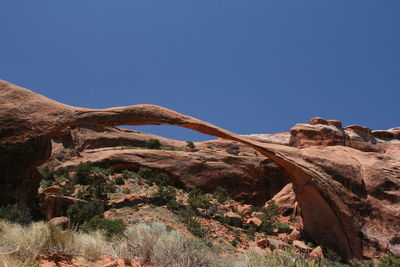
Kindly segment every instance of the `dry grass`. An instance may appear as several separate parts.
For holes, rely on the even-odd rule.
[[[116,258],[138,258],[144,263],[150,263],[155,266],[166,267],[229,267],[287,266],[306,267],[333,266],[344,266],[342,265],[332,265],[326,261],[314,260],[301,255],[296,255],[289,251],[269,251],[264,256],[253,250],[249,250],[243,255],[235,259],[223,257],[199,239],[186,237],[175,231],[169,231],[163,223],[153,222],[146,224],[139,224],[126,230],[125,236],[110,241],[100,232],[85,234],[68,230],[63,231],[56,227],[41,222],[23,226],[0,221],[0,267],[8,267],[31,266],[36,265],[40,255],[48,255],[52,253],[73,256],[82,256],[89,260],[94,261],[102,256],[107,255]]]
[[[27,226],[23,226],[0,221],[0,266],[31,266],[37,260],[40,255],[55,253],[72,256],[76,255],[80,255],[92,260],[96,259],[107,250],[106,248],[107,244],[104,237],[101,233],[82,234],[68,230],[63,231],[56,227],[41,222],[37,223],[33,223]]]

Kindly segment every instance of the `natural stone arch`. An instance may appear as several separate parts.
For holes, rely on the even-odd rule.
[[[238,142],[250,146],[282,167],[293,184],[297,199],[302,209],[304,222],[304,230],[316,241],[334,248],[347,259],[355,257],[361,257],[362,253],[361,241],[358,235],[359,229],[358,223],[350,210],[321,174],[313,171],[312,165],[300,159],[301,150],[295,148],[282,145],[261,143],[238,135],[206,122],[155,105],[138,105],[105,109],[99,110],[74,107],[62,104],[23,88],[11,84],[0,80],[0,127],[0,183],[3,187],[0,199],[0,205],[7,203],[13,198],[17,201],[27,205],[31,204],[39,185],[40,177],[36,168],[50,157],[51,151],[51,145],[50,138],[68,126],[90,124],[106,126],[129,125],[157,125],[164,124],[184,127],[210,135]]]

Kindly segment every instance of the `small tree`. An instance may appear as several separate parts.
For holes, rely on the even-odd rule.
[[[228,199],[228,194],[225,188],[221,187],[216,187],[218,188],[214,191],[213,195],[217,200],[218,202],[223,203]]]
[[[187,230],[194,235],[198,237],[204,237],[206,234],[205,228],[204,230],[201,225],[198,221],[194,220],[189,220],[187,224],[186,225]]]
[[[186,143],[186,147],[191,148],[189,149],[194,149],[195,147],[194,143],[191,141],[186,141],[187,145]]]
[[[205,195],[203,195],[199,189],[195,189],[190,192],[189,191],[188,202],[193,209],[196,210],[199,208],[203,209],[207,209],[210,208],[211,205],[209,201]]]
[[[120,219],[115,220],[111,219],[101,218],[97,216],[91,219],[86,223],[82,229],[85,232],[90,232],[94,231],[99,230],[103,231],[105,233],[107,237],[111,237],[115,235],[122,235],[126,228],[126,226],[124,222]]]

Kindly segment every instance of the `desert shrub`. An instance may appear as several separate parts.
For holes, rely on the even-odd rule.
[[[296,254],[291,251],[277,250],[269,251],[264,255],[263,255],[251,249],[245,252],[245,259],[241,261],[240,265],[248,267],[271,266],[299,267],[318,267],[335,266],[337,267],[342,266],[344,267],[346,265],[334,264],[331,263],[326,260],[314,259],[307,256],[306,255]]]
[[[84,200],[88,201],[95,200],[101,200],[103,201],[107,199],[107,194],[115,192],[115,187],[113,183],[109,183],[103,182],[99,180],[94,180],[92,184],[92,185],[86,187],[86,188],[79,191],[77,197]]]
[[[137,173],[140,177],[144,179],[145,183],[152,185],[164,186],[168,185],[169,180],[169,176],[167,174],[163,173],[154,173],[151,169],[144,167],[140,167]]]
[[[55,184],[56,183],[60,183],[63,181],[67,180],[69,177],[69,169],[64,167],[61,167],[54,171],[51,170],[47,167],[46,167],[39,170],[43,178],[40,183],[41,188],[47,188]]]
[[[235,266],[226,259],[216,253],[202,241],[194,238],[188,238],[175,231],[170,231],[162,234],[158,239],[151,255],[151,262],[154,266],[167,267],[171,266],[178,267],[187,267],[191,266],[202,267],[220,267]]]
[[[75,175],[76,176],[72,177],[72,183],[74,184],[89,185],[93,182],[93,178],[89,176],[91,170],[94,166],[93,165],[90,161],[85,161],[87,162],[82,162],[77,165],[74,169],[75,173]]]
[[[101,231],[94,231],[96,232],[91,232],[87,234],[85,233],[80,233],[75,235],[76,245],[81,255],[90,260],[94,261],[99,258],[103,255],[108,254],[112,251],[112,247]]]
[[[121,219],[115,220],[103,218],[97,216],[92,218],[86,223],[82,229],[85,232],[91,232],[99,230],[103,231],[107,237],[111,237],[115,235],[122,235],[126,228],[125,224]]]
[[[190,190],[188,197],[188,202],[192,208],[196,210],[199,208],[203,209],[207,209],[210,208],[211,205],[209,200],[206,196],[202,194],[200,190],[196,189],[191,191]]]
[[[62,231],[58,228],[54,226],[43,224],[45,223],[34,223],[27,226],[22,226],[18,224],[11,224],[3,222],[0,222],[0,228],[3,232],[0,236],[0,244],[1,252],[5,252],[5,254],[1,253],[1,254],[10,256],[14,262],[19,262],[20,264],[11,266],[32,266],[37,257],[42,254],[50,254],[55,252],[69,255],[73,255],[76,251],[74,233],[70,231]]]
[[[274,229],[274,225],[272,221],[266,220],[265,222],[264,220],[258,230],[260,232],[262,232],[268,234],[272,233]]]
[[[54,181],[45,179],[42,179],[40,182],[40,186],[45,189],[53,185],[54,183]]]
[[[123,178],[121,177],[116,177],[114,181],[116,185],[123,185],[125,183]]]
[[[91,172],[89,173],[93,173],[102,174],[108,176],[113,174],[115,172],[113,168],[104,168],[96,167],[92,167],[89,171]]]
[[[237,247],[239,243],[238,240],[234,239],[231,241],[231,245],[234,247]]]
[[[140,175],[137,173],[132,171],[126,170],[124,170],[123,169],[122,174],[125,180],[126,179],[136,179],[140,178]]]
[[[400,267],[400,259],[392,256],[383,256],[385,257],[381,257],[379,260],[378,266],[381,267]]]
[[[324,256],[329,260],[333,262],[341,262],[342,260],[342,258],[333,250],[328,248],[324,248]]]
[[[176,199],[176,190],[174,187],[170,186],[160,186],[159,185],[158,190],[154,196],[162,198],[167,201],[174,200]]]
[[[131,190],[128,188],[123,188],[122,192],[123,194],[127,194],[131,193]]]
[[[272,220],[276,218],[280,213],[280,210],[278,206],[276,205],[274,200],[271,200],[267,202],[267,206],[265,207],[263,211],[264,213],[263,220]]]
[[[148,168],[144,167],[140,167],[138,171],[137,170],[137,174],[142,178],[145,179],[149,179],[152,175],[152,170]]]
[[[175,199],[172,199],[168,201],[167,204],[167,208],[170,210],[174,211],[178,210],[182,208],[182,205],[178,203]]]
[[[18,206],[18,204],[13,204],[15,205],[9,205],[0,207],[0,219],[2,219],[11,222],[22,224],[27,224],[31,222],[32,221],[32,217],[28,208]]]
[[[237,155],[235,156],[239,155],[240,151],[237,149],[228,149],[226,152],[232,155]]]
[[[76,250],[74,243],[74,234],[71,230],[63,231],[59,228],[53,225],[49,224],[47,225],[48,229],[48,237],[47,235],[48,240],[47,249],[52,252],[52,251],[59,252],[65,254],[73,254]]]
[[[217,216],[219,217],[215,218],[223,224],[227,225],[234,226],[238,227],[241,226],[241,222],[239,222],[237,218],[228,217],[222,216],[223,217]]]
[[[186,207],[184,208],[178,212],[178,215],[182,221],[186,223],[190,220],[195,216],[195,212],[193,211],[194,210],[188,207]]]
[[[153,183],[159,186],[166,186],[168,184],[169,180],[169,176],[167,174],[163,173],[158,173],[160,174],[155,175]]]
[[[42,177],[47,180],[53,178],[54,174],[54,172],[49,169],[50,168],[46,166],[46,167],[39,169],[39,171]]]
[[[186,225],[187,230],[195,236],[200,237],[204,237],[206,235],[206,231],[204,230],[199,222],[195,220],[189,220]]]
[[[74,169],[74,171],[78,174],[89,174],[91,170],[94,166],[93,166],[92,162],[88,161],[84,162],[80,162]]]
[[[57,169],[54,172],[54,176],[59,177],[68,177],[69,175],[69,169],[65,167],[61,167]]]
[[[355,259],[350,260],[349,265],[352,267],[380,267],[375,264],[374,264],[373,260],[363,260],[357,259],[353,258]]]
[[[213,194],[213,195],[217,200],[218,202],[223,203],[228,200],[228,194],[225,188],[221,187],[217,187]]]
[[[148,223],[144,224],[143,223],[131,228],[128,228],[125,234],[127,241],[127,246],[130,253],[141,258],[144,263],[148,263],[151,262],[152,255],[158,240],[160,236],[166,233],[167,229],[165,225],[159,222],[152,221]]]
[[[189,149],[194,149],[195,147],[194,143],[191,141],[186,141],[186,147],[191,148]]]
[[[279,222],[274,222],[273,225],[274,228],[278,229],[279,232],[283,233],[287,233],[291,232],[291,230],[289,226],[285,223]]]
[[[94,200],[82,205],[76,204],[74,204],[68,207],[67,211],[67,215],[70,219],[70,221],[74,224],[80,224],[84,222],[88,221],[92,218],[103,213],[104,211],[104,206],[101,201],[97,200]]]
[[[157,139],[148,139],[145,144],[146,148],[151,149],[160,149],[161,144],[159,140]]]

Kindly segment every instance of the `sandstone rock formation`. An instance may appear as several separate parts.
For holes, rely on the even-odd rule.
[[[100,110],[70,107],[1,80],[0,85],[0,183],[1,187],[0,204],[16,201],[27,205],[32,203],[36,195],[40,177],[36,168],[51,156],[51,138],[68,126],[77,125],[101,125],[105,126],[126,125],[161,124],[177,125],[215,136],[242,143],[251,147],[277,164],[283,169],[284,174],[290,178],[302,211],[305,232],[318,243],[328,246],[336,250],[345,258],[369,256],[377,256],[389,250],[396,255],[400,255],[400,224],[399,196],[400,180],[400,149],[398,143],[398,128],[373,134],[370,141],[371,133],[354,127],[349,128],[354,135],[350,139],[350,146],[316,146],[319,142],[306,143],[301,139],[308,134],[296,135],[297,141],[290,142],[298,147],[259,142],[253,139],[235,134],[205,122],[161,107],[150,105],[140,105]],[[331,143],[320,143],[326,145]]]
[[[218,140],[202,142],[196,142],[196,151],[186,151],[181,148],[186,146],[186,142],[174,140],[153,135],[125,129],[96,126],[78,126],[65,129],[62,134],[52,138],[52,155],[45,165],[55,168],[76,166],[82,161],[90,161],[101,167],[112,167],[116,170],[130,169],[136,170],[140,167],[146,167],[167,173],[175,186],[182,186],[188,189],[200,189],[205,192],[214,192],[217,187],[221,186],[225,188],[233,198],[246,200],[247,202],[261,206],[270,199],[286,185],[288,178],[284,176],[280,168],[274,162],[267,160],[263,156],[255,155],[254,150],[237,142]],[[178,148],[182,151],[144,149],[145,141],[151,138],[159,139],[163,146]],[[240,155],[231,155],[226,151],[235,150],[240,150]]]

